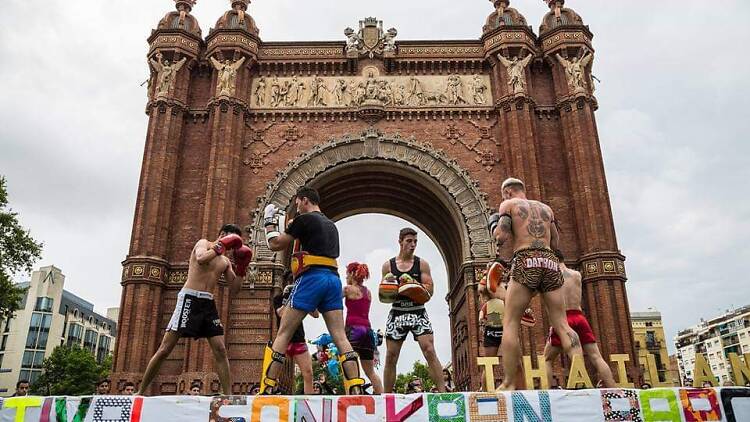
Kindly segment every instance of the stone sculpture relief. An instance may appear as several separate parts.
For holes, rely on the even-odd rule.
[[[367,102],[371,105],[374,101],[388,107],[417,107],[450,106],[465,107],[488,106],[490,101],[487,95],[489,91],[489,81],[487,76],[478,74],[469,76],[460,75],[424,76],[393,76],[379,77],[371,73],[366,76],[307,77],[297,76],[280,78],[275,76],[270,79],[261,77],[254,80],[251,89],[253,106],[259,108],[313,108],[336,107],[358,107]]]
[[[506,68],[508,79],[508,86],[509,84],[511,94],[524,93],[526,92],[526,86],[525,69],[532,58],[531,54],[527,55],[525,58],[521,59],[517,56],[510,60],[499,54],[498,54],[497,58]]]
[[[386,31],[383,30],[382,22],[373,17],[369,17],[359,22],[359,30],[357,31],[348,26],[343,32],[347,39],[345,50],[348,57],[357,57],[361,55],[365,55],[371,58],[377,55],[393,55],[396,51],[396,46],[395,39],[398,33],[395,28],[391,28]]]
[[[163,55],[158,51],[156,55],[156,60],[150,58],[150,62],[154,69],[157,73],[156,78],[156,85],[154,95],[156,97],[167,96],[173,84],[177,72],[183,67],[186,62],[186,58],[184,57],[175,63],[172,63],[168,60],[163,60]]]
[[[245,56],[234,62],[227,59],[222,62],[219,61],[213,57],[210,57],[210,61],[212,65],[218,72],[216,91],[217,96],[225,95],[228,96],[234,96],[236,88],[236,84],[237,74],[239,69],[245,61]]]
[[[569,60],[563,58],[559,53],[555,54],[557,59],[564,68],[567,81],[569,88],[573,92],[586,90],[586,85],[585,68],[590,63],[593,58],[593,53],[587,51],[581,58],[575,57]]]

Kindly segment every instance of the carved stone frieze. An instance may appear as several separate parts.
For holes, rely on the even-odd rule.
[[[476,107],[487,106],[491,104],[489,92],[490,83],[489,76],[477,74],[473,75],[379,76],[373,73],[360,76],[320,76],[260,77],[255,79],[251,86],[251,107],[258,109],[357,108],[368,101],[381,103],[384,107],[397,108],[413,108],[447,106],[458,107]]]

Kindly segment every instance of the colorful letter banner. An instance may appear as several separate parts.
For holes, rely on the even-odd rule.
[[[648,390],[620,389],[550,390],[486,393],[459,393],[365,396],[234,396],[208,397],[174,396],[148,397],[114,396],[74,397],[16,397],[0,400],[0,422],[160,422],[173,421],[196,422],[466,422],[597,422],[624,421],[653,422],[671,421],[676,422],[723,422],[750,421],[750,388],[663,388]]]

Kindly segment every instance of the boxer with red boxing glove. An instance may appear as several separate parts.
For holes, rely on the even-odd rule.
[[[387,351],[384,372],[384,391],[392,394],[396,378],[396,368],[403,342],[410,332],[418,343],[428,364],[430,375],[439,392],[445,392],[445,388],[440,361],[435,351],[432,326],[424,306],[433,295],[433,285],[429,264],[414,254],[417,243],[417,232],[410,228],[403,228],[399,234],[399,255],[385,262],[382,267],[383,279],[398,279],[399,289],[386,322],[386,345]]]
[[[150,361],[143,376],[138,395],[144,395],[160,367],[172,351],[180,338],[206,338],[212,351],[223,392],[227,395],[231,394],[231,385],[229,367],[224,338],[224,330],[211,292],[222,275],[230,288],[230,294],[235,294],[240,290],[246,270],[252,258],[252,250],[243,243],[240,228],[233,224],[225,224],[221,229],[217,240],[212,242],[203,238],[196,243],[190,255],[187,280],[177,297],[177,303],[159,348]]]

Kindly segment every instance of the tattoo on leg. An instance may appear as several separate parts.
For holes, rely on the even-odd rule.
[[[567,334],[571,342],[571,348],[575,348],[577,347],[581,347],[579,337],[576,332],[568,332]]]

